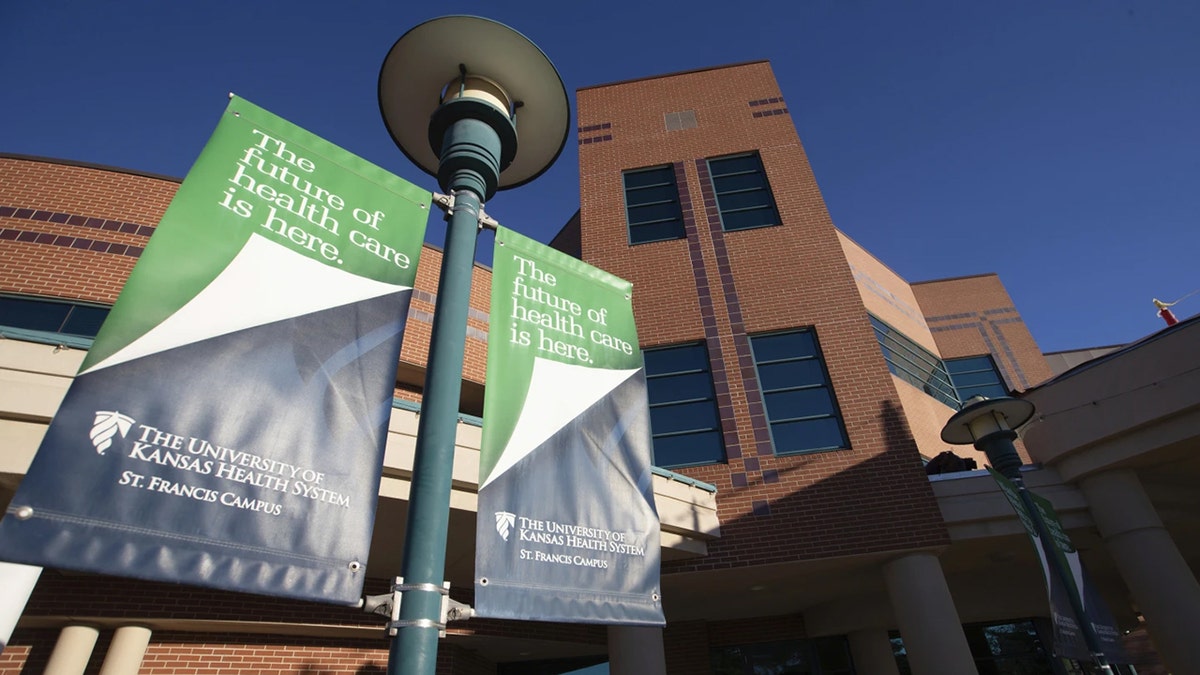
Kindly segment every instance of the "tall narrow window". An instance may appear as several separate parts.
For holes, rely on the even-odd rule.
[[[734,156],[708,159],[708,164],[724,230],[731,231],[777,225],[781,223],[765,173],[758,154],[744,154]]]
[[[750,340],[776,454],[801,453],[846,448],[849,444],[835,398],[814,332],[808,329],[789,332],[752,336]]]
[[[950,407],[958,408],[959,399],[942,360],[903,334],[874,316],[870,316],[870,320],[890,371],[897,376]]]
[[[629,171],[623,173],[626,209],[630,243],[635,244],[683,238],[685,234],[677,186],[673,166],[667,166]]]
[[[650,407],[655,466],[666,468],[721,462],[725,460],[724,446],[707,350],[702,343],[643,350]]]
[[[990,354],[979,356],[945,360],[945,364],[958,395],[958,399],[963,402],[977,395],[995,398],[1009,395],[1008,389]]]

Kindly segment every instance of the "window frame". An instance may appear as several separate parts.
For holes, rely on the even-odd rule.
[[[697,341],[658,346],[642,349],[643,361],[646,368],[646,376],[648,396],[654,381],[665,381],[669,378],[701,374],[706,374],[709,396],[682,398],[650,403],[652,451],[654,441],[659,438],[676,438],[714,433],[721,449],[720,457],[714,458],[705,457],[694,461],[663,463],[659,460],[658,453],[654,452],[655,458],[654,465],[663,468],[679,468],[727,463],[728,459],[724,441],[723,424],[716,396],[710,355],[705,341]],[[712,426],[701,426],[683,430],[654,433],[652,421],[655,409],[664,409],[672,406],[689,405],[710,401],[712,410]],[[688,368],[651,374],[651,370],[646,361],[647,355],[659,352],[677,351],[698,348],[703,351],[704,369]]]
[[[867,313],[884,358],[890,372],[934,399],[956,410],[960,404],[958,393],[949,374],[944,359],[925,348],[905,334],[873,314]],[[917,361],[922,361],[931,368],[927,377],[920,374],[921,364]],[[896,362],[901,359],[913,368],[908,367]],[[890,346],[889,342],[898,346],[903,352]],[[944,386],[935,386],[939,380]]]
[[[84,339],[94,339],[113,306],[99,303],[67,299],[7,293],[0,293],[0,301],[8,300],[58,306],[65,306],[67,310],[56,329],[36,328],[13,321],[0,320],[0,326],[11,328]],[[68,327],[76,310],[81,308],[105,310],[105,315],[96,326],[96,332],[68,332],[64,330]]]
[[[763,412],[771,439],[773,453],[777,456],[793,456],[851,449],[851,444],[839,403],[815,328],[810,326],[762,333],[747,336],[763,406]],[[815,420],[830,419],[836,421],[841,443],[835,446],[825,445],[792,450],[780,450],[776,438],[776,425]],[[767,394],[822,389],[827,392],[832,412],[773,420],[767,400]],[[818,383],[811,383],[767,389],[763,382],[761,366],[803,362],[812,361],[818,365],[822,381]],[[814,353],[810,356],[795,356],[781,359],[761,360],[755,346],[756,339],[799,334],[810,334]]]
[[[983,392],[975,391],[992,387],[999,387],[998,391],[992,392],[1001,396],[1010,396],[1010,389],[1003,375],[1000,371],[993,355],[989,353],[950,359],[944,359],[946,369],[960,402],[964,403],[973,396],[981,394],[993,398],[997,397]],[[959,384],[955,379],[955,375],[968,375],[978,373],[989,373],[994,376],[995,382],[982,384]],[[986,360],[987,368],[978,368],[956,372],[952,369],[952,365],[963,364],[969,361],[981,361]],[[964,391],[974,392],[967,396]]]
[[[628,242],[630,246],[687,238],[678,181],[675,175],[675,166],[670,164],[622,170],[622,191]],[[674,199],[631,204],[630,197],[631,189],[628,184],[628,176],[653,172],[664,170],[671,181],[633,187],[633,191],[670,186],[673,190]],[[664,204],[674,204],[674,217],[634,223],[629,209]],[[678,235],[641,239],[635,238],[635,229],[676,222]]]
[[[782,222],[769,179],[758,151],[746,152],[707,158],[706,162],[708,170],[710,185],[712,189],[723,232],[733,232],[781,226]],[[746,207],[732,207],[727,208],[722,206],[722,195],[747,194],[760,190],[766,194],[766,205]],[[732,227],[727,224],[727,214],[766,210],[770,212],[772,222]],[[758,175],[761,179],[761,185],[757,187],[722,191],[718,187],[718,179],[737,175]],[[755,164],[755,171],[742,171],[718,174],[714,170],[714,162],[751,158]]]

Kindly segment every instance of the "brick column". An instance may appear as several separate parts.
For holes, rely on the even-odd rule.
[[[978,675],[964,632],[937,557],[928,553],[915,553],[885,564],[884,570],[888,593],[894,610],[913,675]]]

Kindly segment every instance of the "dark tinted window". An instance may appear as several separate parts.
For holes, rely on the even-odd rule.
[[[740,230],[781,224],[770,188],[757,153],[709,159],[708,164],[724,230]]]
[[[634,244],[681,238],[685,236],[677,186],[672,166],[625,171],[623,177],[630,244]]]
[[[648,349],[643,352],[646,368],[655,464],[666,468],[720,462],[726,458],[707,351],[703,343],[685,345]]]
[[[64,301],[29,298],[0,296],[0,325],[84,337],[94,337],[108,314],[110,308]]]
[[[775,452],[780,454],[821,451],[848,447],[848,442],[834,395],[814,333],[806,330],[750,337]]]
[[[990,354],[972,357],[945,360],[945,364],[958,395],[959,400],[963,402],[977,395],[995,398],[1009,395],[1008,389]]]
[[[949,406],[957,408],[959,400],[944,363],[941,359],[922,347],[902,333],[872,315],[870,319],[885,359],[891,372],[933,397]]]

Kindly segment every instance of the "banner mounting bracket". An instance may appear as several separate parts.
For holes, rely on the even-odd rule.
[[[424,583],[412,584],[405,584],[402,577],[394,577],[392,591],[384,594],[365,596],[360,603],[360,607],[366,612],[386,616],[390,619],[387,625],[387,634],[394,637],[402,627],[412,626],[438,628],[440,638],[445,636],[446,622],[469,619],[475,615],[474,609],[468,604],[452,600],[449,596],[450,582],[446,581],[440,588],[433,584]],[[400,611],[402,596],[405,591],[416,591],[435,592],[441,595],[441,606],[440,619],[437,623],[428,619],[404,620],[400,619]]]
[[[432,199],[433,203],[444,210],[448,215],[452,215],[454,211],[455,199],[453,195],[447,195],[439,193],[432,193]],[[483,209],[483,205],[481,202],[478,218],[479,229],[489,229],[494,231],[500,226],[499,222],[486,213]]]

